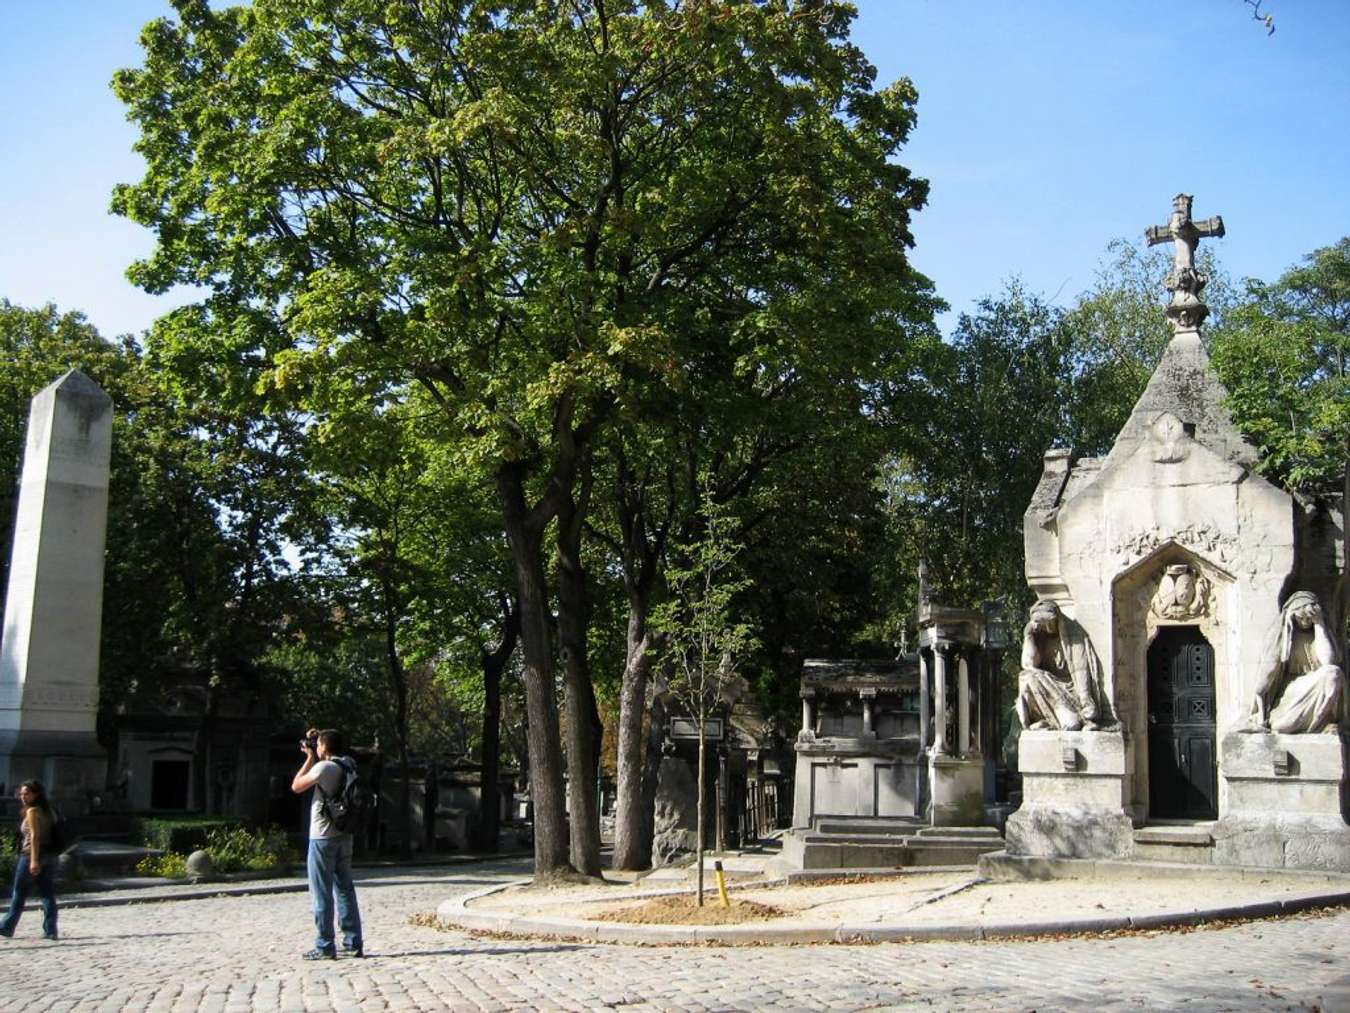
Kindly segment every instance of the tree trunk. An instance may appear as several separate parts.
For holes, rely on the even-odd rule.
[[[662,748],[663,732],[667,719],[667,704],[663,687],[656,687],[649,671],[648,697],[650,702],[647,709],[649,714],[647,740],[642,770],[640,790],[640,800],[637,807],[637,831],[634,844],[645,854],[644,868],[651,865],[655,830],[655,806],[663,755]]]
[[[617,869],[642,870],[650,867],[652,860],[655,794],[660,754],[659,747],[664,718],[664,700],[660,701],[660,711],[648,707],[653,655],[658,643],[648,627],[651,604],[659,572],[659,562],[674,515],[675,494],[671,472],[666,473],[668,489],[664,518],[654,531],[649,531],[647,514],[650,502],[645,481],[631,469],[621,450],[617,455],[616,506],[622,535],[621,558],[629,609],[625,663],[621,685],[617,756],[617,789],[613,867]],[[643,748],[643,723],[647,723],[649,742],[645,756]]]
[[[388,676],[395,700],[395,735],[401,773],[399,791],[399,854],[406,858],[412,854],[411,830],[412,826],[408,754],[408,696],[407,685],[397,648],[395,615],[390,598],[389,588],[386,589],[385,644]]]
[[[701,908],[704,904],[704,843],[705,805],[704,780],[705,776],[705,752],[706,746],[704,714],[700,711],[698,715],[698,764],[696,798],[697,828],[696,851],[697,873],[697,906]]]
[[[519,607],[523,678],[526,693],[527,737],[530,766],[530,789],[534,815],[535,878],[538,883],[551,880],[568,871],[568,842],[562,773],[563,765],[555,691],[548,600],[542,557],[542,537],[544,522],[527,514],[524,503],[524,474],[521,465],[511,462],[500,466],[496,476],[505,529],[510,545]]]
[[[568,799],[571,863],[578,872],[590,876],[601,876],[599,818],[597,802],[597,780],[599,738],[595,731],[598,717],[588,662],[587,628],[589,611],[581,555],[582,526],[589,487],[589,476],[582,477],[582,493],[576,498],[564,497],[558,516],[557,554],[559,567],[558,586],[558,621],[564,671],[567,741],[566,757],[569,787]]]
[[[475,847],[477,851],[496,852],[498,845],[500,816],[501,677],[518,640],[519,611],[508,601],[503,603],[501,635],[497,646],[491,652],[483,651],[480,656],[485,693],[480,756],[481,775],[478,825],[475,834]]]
[[[216,714],[218,702],[218,692],[215,686],[208,685],[206,693],[206,703],[197,737],[194,760],[193,781],[195,808],[205,815],[213,815],[216,811],[211,793],[213,785],[209,775],[213,761]]]
[[[651,663],[651,636],[647,628],[647,595],[630,596],[626,659],[621,688],[617,754],[617,793],[613,863],[615,869],[641,870],[650,867],[652,850],[651,801],[647,802],[644,816],[643,765],[642,736]],[[653,725],[651,735],[659,735],[659,728]]]

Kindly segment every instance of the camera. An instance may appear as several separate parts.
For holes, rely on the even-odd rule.
[[[300,743],[301,748],[308,751],[317,751],[318,739],[317,735],[310,735],[305,737],[301,738]]]

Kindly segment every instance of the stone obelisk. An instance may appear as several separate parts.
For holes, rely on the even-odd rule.
[[[23,780],[40,779],[69,816],[85,811],[90,794],[104,790],[107,758],[96,738],[101,617],[113,405],[108,393],[83,373],[72,369],[32,399],[19,491],[0,654],[0,782],[8,794]]]

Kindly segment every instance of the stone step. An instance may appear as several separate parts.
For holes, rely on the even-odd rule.
[[[842,833],[856,835],[867,834],[888,835],[916,833],[929,825],[915,818],[838,817],[817,817],[812,829],[817,832],[828,833]]]
[[[931,836],[910,838],[906,843],[910,848],[926,848],[933,847],[971,849],[981,852],[996,850],[1001,850],[1006,846],[1002,837],[993,837],[986,839],[959,838],[951,837]]]
[[[918,830],[918,837],[939,837],[980,841],[997,841],[1001,843],[1003,838],[996,828],[984,826],[926,826]]]
[[[832,840],[843,842],[872,843],[900,843],[911,841],[927,843],[945,841],[960,844],[1003,844],[1003,836],[992,828],[946,827],[922,827],[882,834],[850,827],[836,827],[832,825],[827,829],[823,826],[819,829],[800,832],[799,836],[807,841]]]
[[[1189,845],[1142,843],[1136,842],[1132,857],[1133,861],[1196,865],[1213,865],[1213,847],[1200,847]]]
[[[1214,840],[1210,832],[1211,823],[1180,823],[1174,824],[1158,823],[1135,829],[1133,833],[1134,845],[1133,859],[1137,861],[1175,863],[1197,865],[1208,865],[1213,863]]]
[[[830,832],[804,831],[799,835],[801,840],[808,842],[889,846],[902,846],[908,842],[918,840],[918,834],[899,834],[885,835]]]
[[[936,866],[963,866],[976,864],[980,855],[1003,849],[1002,841],[990,846],[944,843],[920,843],[916,841],[886,844],[874,842],[846,842],[835,839],[806,842],[801,852],[801,867],[808,870],[823,869],[894,868]]]
[[[1133,835],[1136,844],[1155,844],[1200,847],[1209,847],[1213,845],[1213,840],[1210,830],[1211,824],[1151,824],[1134,830]]]

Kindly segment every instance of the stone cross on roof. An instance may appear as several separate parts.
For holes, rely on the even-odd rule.
[[[1145,234],[1149,245],[1153,246],[1171,240],[1175,245],[1174,266],[1165,283],[1173,298],[1166,311],[1173,324],[1174,331],[1191,330],[1198,328],[1208,314],[1208,309],[1200,298],[1200,293],[1209,279],[1196,269],[1194,260],[1196,248],[1201,238],[1224,237],[1225,230],[1222,217],[1216,216],[1197,222],[1191,220],[1192,196],[1182,193],[1174,197],[1172,214],[1167,225],[1147,227]]]

